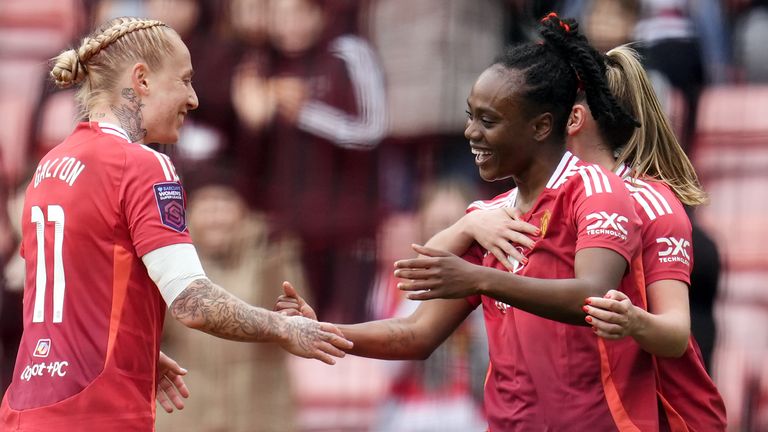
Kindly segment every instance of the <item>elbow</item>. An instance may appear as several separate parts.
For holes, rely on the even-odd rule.
[[[172,317],[188,328],[199,330],[204,330],[207,326],[208,321],[203,312],[198,309],[193,309],[189,308],[187,303],[182,300],[176,299],[171,305],[169,311]]]

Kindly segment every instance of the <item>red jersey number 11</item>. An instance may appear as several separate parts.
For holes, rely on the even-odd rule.
[[[58,205],[47,205],[47,222],[54,223],[53,280],[53,323],[61,323],[63,316],[63,304],[65,288],[65,279],[62,256],[62,251],[64,236],[65,217],[63,208]],[[42,209],[38,206],[32,206],[31,211],[31,222],[36,225],[37,256],[35,283],[36,287],[32,323],[39,323],[44,321],[45,313],[45,296],[47,280],[45,245],[45,228],[46,218]]]

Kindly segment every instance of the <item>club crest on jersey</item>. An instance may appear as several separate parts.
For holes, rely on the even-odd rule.
[[[540,238],[544,238],[547,232],[547,231],[551,216],[551,210],[547,209],[541,219],[540,224]]]
[[[184,195],[182,187],[179,183],[175,182],[156,183],[153,188],[161,220],[164,225],[178,232],[183,232],[186,228],[186,220],[184,204]]]
[[[43,358],[47,357],[50,353],[51,345],[51,339],[38,339],[33,355],[35,357],[39,357]]]

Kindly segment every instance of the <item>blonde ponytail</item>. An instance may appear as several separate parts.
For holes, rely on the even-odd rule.
[[[638,177],[648,176],[668,184],[684,205],[694,206],[706,203],[708,199],[701,187],[692,164],[680,145],[665,114],[635,50],[625,46],[620,46],[607,52],[607,78],[610,88],[620,103],[628,107],[642,126],[637,128],[618,156],[617,164],[627,164],[632,170],[633,176]]]

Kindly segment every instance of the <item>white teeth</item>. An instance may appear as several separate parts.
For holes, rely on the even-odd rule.
[[[483,151],[476,149],[471,149],[472,154],[477,155],[483,155],[488,156],[486,155],[491,155],[492,153],[487,151]]]

